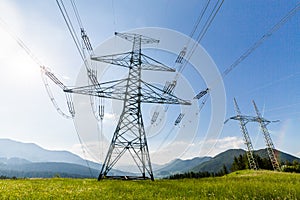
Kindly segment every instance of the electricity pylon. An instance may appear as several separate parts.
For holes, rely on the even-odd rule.
[[[234,97],[234,101],[235,109],[237,115],[226,120],[225,123],[229,120],[231,119],[234,120],[238,120],[240,123],[240,129],[243,135],[244,141],[247,147],[247,151],[246,152],[249,164],[249,168],[255,170],[259,169],[258,168],[258,165],[255,160],[253,154],[254,151],[251,140],[249,136],[248,129],[247,131],[246,124],[250,121],[255,121],[255,118],[248,116],[246,116],[242,115],[236,100]]]
[[[262,116],[258,109],[254,100],[252,101],[257,115],[257,122],[259,122],[261,130],[264,136],[265,141],[267,148],[268,155],[272,164],[274,170],[279,171],[280,171],[280,166],[278,162],[277,158],[274,151],[275,149],[274,145],[271,138],[270,134],[267,128],[267,126],[270,122],[271,121],[267,121],[263,120]]]
[[[123,100],[123,109],[116,128],[114,132],[108,152],[101,169],[98,179],[99,180],[106,177],[114,178],[114,176],[108,176],[107,174],[125,153],[129,152],[135,163],[142,175],[139,177],[130,177],[128,178],[144,179],[151,178],[149,179],[154,180],[146,136],[141,109],[141,103],[179,104],[186,105],[190,105],[190,102],[181,99],[170,93],[166,93],[161,89],[142,80],[142,70],[165,71],[174,72],[175,70],[166,66],[159,62],[143,54],[141,48],[143,43],[144,44],[158,43],[160,41],[155,39],[141,35],[132,33],[115,33],[115,35],[132,42],[132,51],[124,53],[102,56],[91,56],[92,60],[103,62],[124,67],[129,68],[128,77],[123,79],[101,83],[97,87],[94,85],[90,85],[82,87],[64,89],[65,92],[96,96],[100,97]],[[147,172],[150,177],[145,176]]]
[[[253,163],[251,164],[253,158],[253,152],[252,155],[252,159],[249,152],[253,151],[253,149],[251,141],[248,132],[246,128],[246,124],[249,122],[256,122],[260,124],[260,127],[263,134],[267,148],[268,155],[272,164],[274,170],[280,171],[280,166],[277,160],[276,156],[274,152],[275,148],[270,136],[270,134],[266,126],[272,122],[278,122],[278,120],[274,121],[270,121],[264,118],[263,118],[256,105],[254,101],[252,101],[257,115],[256,117],[241,115],[241,113],[237,104],[236,100],[234,99],[235,106],[237,114],[237,116],[235,116],[231,117],[224,122],[225,123],[230,120],[236,120],[240,121],[240,126],[244,137],[245,143],[247,146],[248,150],[247,154],[250,167],[250,169],[252,164],[253,167]]]

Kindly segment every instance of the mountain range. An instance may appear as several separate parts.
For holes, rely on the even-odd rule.
[[[19,142],[8,139],[0,139],[0,176],[15,177],[45,177],[45,178],[57,176],[64,177],[82,178],[84,177],[93,178],[97,177],[102,166],[102,165],[94,162],[85,160],[79,156],[67,151],[52,151],[44,149],[36,144]],[[199,171],[218,172],[222,169],[224,164],[229,170],[233,162],[234,158],[245,153],[245,150],[239,149],[230,149],[213,157],[196,157],[188,160],[176,159],[163,165],[159,165],[153,164],[154,176],[157,178],[165,177],[173,174],[186,172],[190,171],[199,172]],[[280,151],[276,151],[280,162],[291,161],[296,160],[300,162],[300,159],[291,155]],[[127,172],[133,167],[129,165],[118,169],[119,170],[113,169],[110,171],[110,175],[133,175],[135,174]],[[266,148],[253,152],[263,158],[268,156]]]
[[[164,165],[156,170],[154,170],[154,173],[155,177],[163,177],[171,175],[171,174],[182,173],[189,171],[190,171],[190,169],[210,160],[211,160],[211,157],[194,157],[196,158],[186,160],[178,159],[176,159]]]
[[[229,171],[234,160],[234,157],[238,157],[239,155],[243,155],[247,152],[242,149],[230,149],[213,157],[200,157],[194,158],[190,160],[185,160],[177,159],[165,165],[161,168],[155,171],[154,174],[158,177],[163,177],[178,173],[191,172],[211,172],[216,173],[222,171],[224,164]],[[288,161],[292,163],[295,159],[300,163],[300,159],[292,155],[276,150],[276,154],[280,163]],[[253,152],[262,158],[267,158],[268,154],[266,149],[261,149]]]
[[[189,171],[198,172],[200,171],[205,172],[203,171],[212,172],[218,172],[223,169],[224,164],[229,171],[234,160],[234,157],[237,157],[246,153],[246,151],[242,149],[230,149],[228,150],[217,155],[208,161],[200,164],[190,169]],[[275,154],[277,155],[278,161],[279,163],[283,163],[287,161],[291,162],[295,160],[299,161],[300,163],[300,159],[292,155],[282,152],[278,150],[275,150]],[[268,154],[266,149],[261,149],[253,152],[255,154],[261,157],[262,158],[268,158]]]
[[[41,147],[33,143],[24,143],[15,141],[8,139],[0,139],[0,158],[21,158],[28,161],[33,162],[62,162],[67,163],[80,164],[84,165],[85,161],[80,157],[74,154],[67,151],[52,151],[44,149]]]
[[[14,177],[44,177],[46,178],[55,176],[66,177],[75,177],[79,178],[86,177],[97,177],[102,166],[102,165],[94,162],[85,160],[79,156],[67,151],[53,151],[44,149],[36,144],[30,143],[24,143],[15,141],[8,139],[0,139],[0,176]],[[111,170],[110,175],[127,175],[129,173],[118,170]]]

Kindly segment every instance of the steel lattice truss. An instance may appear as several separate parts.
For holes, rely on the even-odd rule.
[[[256,122],[260,124],[260,127],[264,137],[267,148],[268,155],[272,164],[274,170],[280,171],[280,167],[274,152],[275,148],[270,136],[269,132],[266,126],[271,123],[274,122],[278,122],[278,120],[274,121],[270,121],[264,118],[263,118],[256,105],[254,101],[253,102],[254,107],[257,115],[256,117],[251,116],[241,115],[241,114],[240,110],[236,101],[236,99],[234,99],[235,108],[237,115],[229,118],[223,123],[227,123],[230,120],[236,120],[240,121],[240,128],[244,138],[245,143],[247,146],[247,155],[249,163],[250,168],[253,169],[258,169],[257,163],[255,161],[253,156],[253,152],[254,150],[247,130],[246,125],[249,122]]]
[[[126,78],[120,80],[107,82],[96,85],[91,85],[82,87],[70,88],[64,89],[65,92],[70,93],[74,93],[99,97],[108,98],[119,100],[125,100],[125,95],[127,88],[127,83],[130,82],[130,78]],[[153,85],[148,83],[141,80],[141,92],[140,101],[143,103],[150,103],[173,104],[177,104],[190,105],[190,102],[181,99],[171,94],[167,93],[161,89]]]
[[[141,73],[142,70],[165,71],[174,72],[174,69],[170,68],[155,60],[141,53],[141,45],[143,44],[158,43],[159,41],[142,35],[130,33],[114,33],[118,36],[133,43],[132,52],[103,56],[91,56],[92,60],[103,62],[119,66],[125,67],[129,69],[128,78],[80,87],[70,88],[64,88],[65,93],[74,93],[86,95],[120,100],[124,101],[122,112],[119,119],[118,124],[114,132],[112,140],[105,160],[98,178],[100,180],[105,177],[109,177],[108,173],[125,153],[128,151],[142,175],[142,176],[134,178],[137,178],[154,180],[148,148],[146,135],[144,127],[141,109],[141,103],[179,104],[190,105],[190,102],[181,99],[172,94],[168,93],[157,87],[142,80]],[[146,177],[147,173],[150,177]]]
[[[267,128],[267,125],[271,122],[269,121],[264,121],[261,114],[258,109],[254,101],[252,101],[257,115],[257,119],[260,125],[261,130],[264,136],[265,142],[267,147],[267,151],[272,164],[274,170],[280,171],[280,166],[278,162],[277,158],[274,151],[275,151],[275,148],[273,143],[269,132]]]
[[[237,115],[226,120],[225,123],[229,120],[231,119],[234,120],[238,120],[240,123],[240,129],[243,135],[244,141],[247,147],[247,151],[246,152],[249,164],[250,169],[258,170],[258,165],[255,160],[253,154],[254,151],[253,146],[251,140],[249,136],[248,129],[247,131],[246,124],[250,121],[255,121],[255,119],[254,117],[246,116],[242,115],[236,100],[234,97],[234,101],[235,109]]]

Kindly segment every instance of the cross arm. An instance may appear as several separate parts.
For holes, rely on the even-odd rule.
[[[126,83],[129,78],[101,83],[98,85],[90,85],[81,87],[71,88],[64,89],[64,92],[71,93],[75,93],[85,95],[97,96],[100,97],[120,100],[124,100],[125,96],[126,88]],[[157,87],[146,82],[142,81],[142,86],[140,97],[141,95],[140,101],[144,103],[149,103],[170,104],[174,104],[191,105],[190,101],[183,100],[179,98],[172,94],[166,93],[161,89]]]

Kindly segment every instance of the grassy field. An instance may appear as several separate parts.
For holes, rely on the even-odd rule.
[[[91,179],[64,179],[60,178],[46,179],[29,179],[7,180],[0,180],[0,199],[124,199],[122,200],[131,199],[300,199],[300,174],[283,173],[266,171],[260,171],[256,172],[250,171],[239,171],[223,177],[196,179],[168,180],[157,180],[153,182],[149,181],[130,181],[108,180],[99,181]]]

